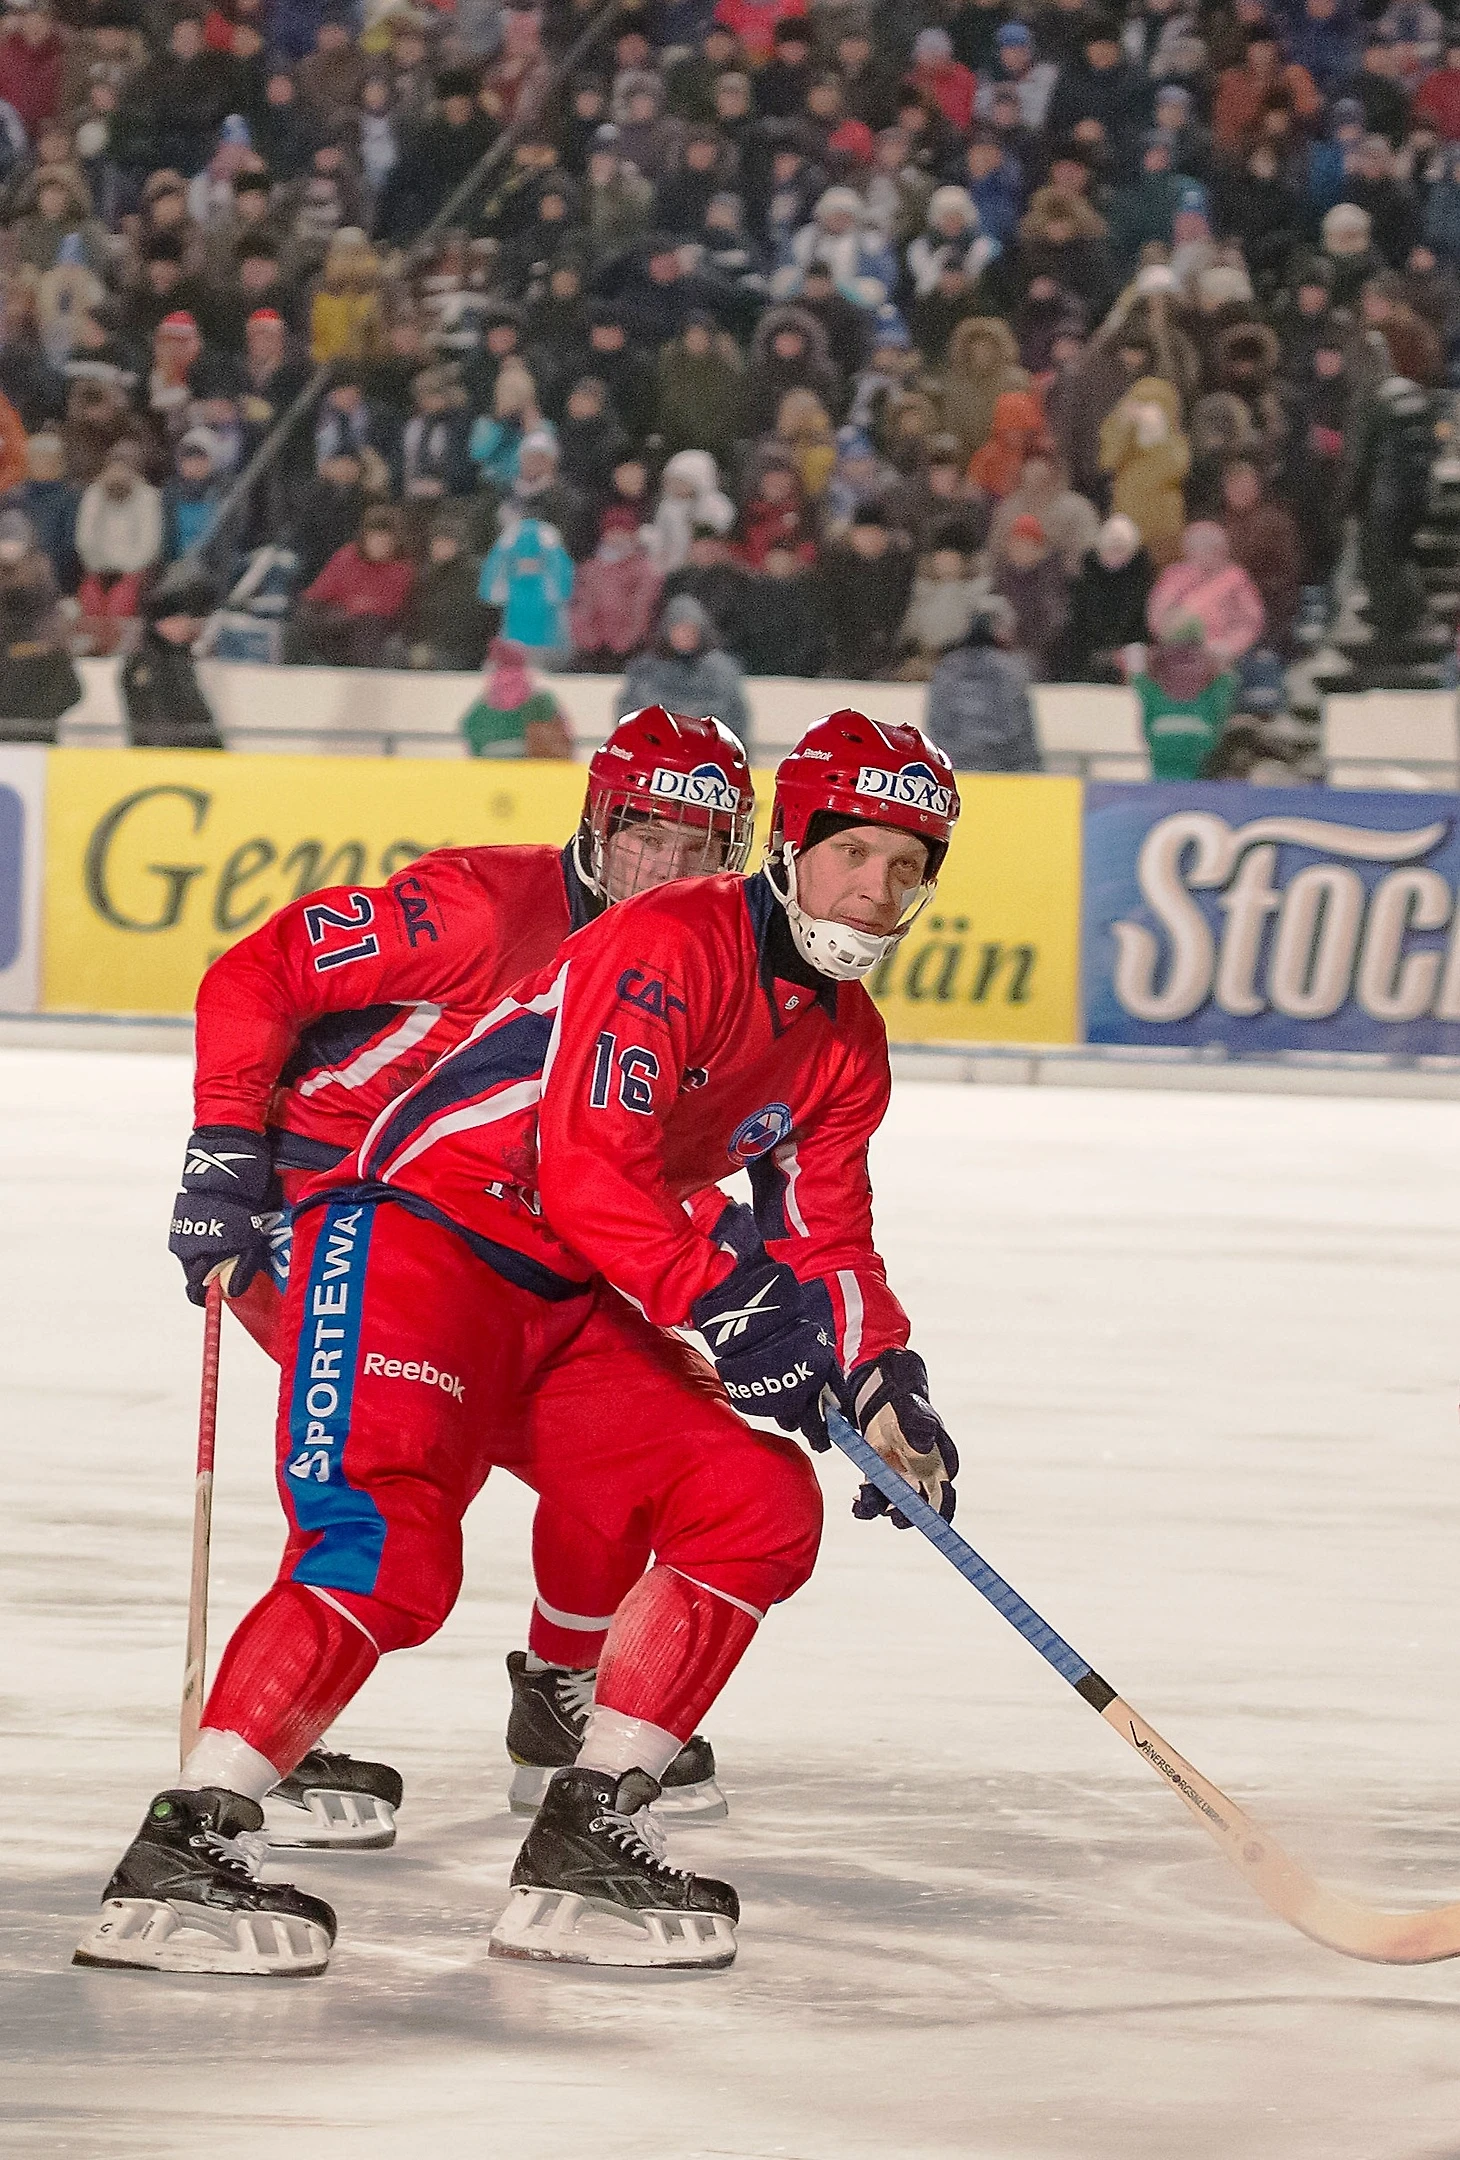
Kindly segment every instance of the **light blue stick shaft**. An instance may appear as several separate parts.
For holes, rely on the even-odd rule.
[[[1083,1698],[1100,1711],[1116,1694],[1094,1669],[1056,1632],[898,1472],[889,1467],[834,1404],[824,1401],[828,1430],[833,1442],[871,1483],[910,1521]]]

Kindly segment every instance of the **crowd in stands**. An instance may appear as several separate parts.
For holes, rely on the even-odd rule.
[[[744,726],[746,675],[930,681],[933,720],[977,762],[1025,763],[1029,681],[1133,682],[1161,757],[1179,767],[1230,711],[1266,710],[1305,619],[1323,619],[1350,531],[1377,639],[1402,641],[1420,614],[1409,546],[1423,510],[1438,405],[1460,356],[1460,28],[1419,0],[1138,0],[1111,11],[1057,0],[624,0],[571,70],[561,62],[596,14],[592,0],[50,0],[5,0],[0,21],[0,713],[62,700],[74,654],[140,651],[161,624],[201,621],[247,568],[275,579],[280,658],[340,665],[463,669],[553,665],[622,675],[624,706],[656,699]],[[329,374],[245,499],[217,524],[236,480],[322,367]],[[454,199],[494,144],[501,154],[478,190]]]

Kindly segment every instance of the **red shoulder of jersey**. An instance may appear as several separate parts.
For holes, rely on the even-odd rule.
[[[413,1081],[519,976],[550,958],[571,928],[577,881],[558,848],[535,846],[445,848],[423,856],[379,887],[341,886],[312,893],[286,906],[212,965],[197,999],[195,1113],[198,1123],[230,1123],[260,1129],[270,1122],[318,1150],[319,1161],[354,1145],[383,1104]]]

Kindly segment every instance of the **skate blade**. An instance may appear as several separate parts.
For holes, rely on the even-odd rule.
[[[633,1913],[567,1892],[524,1886],[513,1891],[509,1904],[490,1934],[490,1957],[626,1969],[721,1970],[734,1962],[737,1946],[735,1925],[723,1914],[650,1911]]]
[[[364,1851],[390,1848],[397,1836],[395,1812],[389,1803],[373,1795],[323,1788],[309,1788],[300,1802],[276,1792],[266,1796],[264,1832],[272,1849],[296,1849]]]
[[[145,1899],[111,1899],[104,1904],[98,1924],[78,1945],[71,1962],[82,1966],[255,1977],[306,1977],[324,1973],[332,1943],[318,1924],[294,1915],[231,1912]]]
[[[729,1812],[727,1799],[712,1776],[697,1783],[680,1787],[666,1786],[652,1805],[652,1813],[661,1818],[671,1818],[678,1823],[705,1823],[727,1819]]]
[[[707,1823],[726,1819],[729,1812],[725,1796],[713,1777],[691,1785],[663,1788],[651,1811],[659,1818],[672,1818],[679,1823]],[[508,1797],[509,1811],[515,1815],[531,1816],[536,1814],[545,1795],[548,1783],[554,1772],[549,1767],[515,1764]]]

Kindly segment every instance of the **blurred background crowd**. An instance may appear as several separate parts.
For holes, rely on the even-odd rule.
[[[1418,0],[1142,0],[1096,12],[1081,0],[623,0],[458,0],[441,8],[398,0],[7,0],[0,22],[0,708],[42,729],[70,699],[76,655],[122,652],[140,700],[183,696],[192,645],[251,659],[492,672],[470,719],[483,752],[533,689],[529,665],[623,675],[625,707],[655,699],[743,726],[746,675],[928,680],[931,724],[970,763],[1027,764],[1030,681],[1133,683],[1161,770],[1198,770],[1235,712],[1261,724],[1283,708],[1296,662],[1375,680],[1424,680],[1451,635],[1436,613],[1433,504],[1460,366],[1460,26]],[[539,747],[562,718],[536,711]]]

